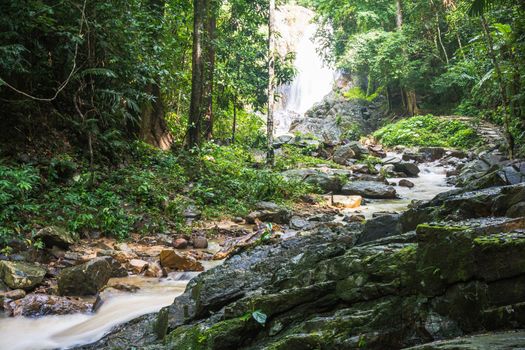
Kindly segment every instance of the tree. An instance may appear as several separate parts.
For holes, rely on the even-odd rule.
[[[267,164],[273,167],[274,161],[273,137],[274,129],[274,104],[275,82],[275,73],[274,69],[275,59],[275,40],[274,36],[275,26],[275,0],[270,0],[269,3],[268,32],[268,95],[267,128]]]
[[[202,115],[203,75],[204,67],[202,53],[202,40],[206,1],[204,0],[194,0],[194,14],[193,37],[192,60],[192,83],[191,98],[188,122],[188,146],[191,148],[200,144],[200,138]]]

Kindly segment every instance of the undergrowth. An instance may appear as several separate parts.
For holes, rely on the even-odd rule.
[[[200,150],[186,151],[177,154],[156,150],[142,143],[137,143],[130,146],[128,159],[116,169],[98,165],[92,175],[89,171],[87,164],[75,161],[75,156],[61,155],[45,162],[23,165],[0,162],[0,248],[16,238],[30,238],[41,226],[58,225],[85,236],[95,233],[125,239],[133,232],[148,233],[183,231],[187,229],[183,214],[189,205],[194,205],[202,212],[203,218],[243,215],[253,208],[256,202],[263,200],[287,203],[310,191],[309,187],[299,182],[287,181],[278,173],[270,170],[259,169],[250,152],[240,147],[230,146],[203,145]]]
[[[374,132],[373,136],[384,145],[390,147],[398,145],[411,146],[422,146],[445,147],[468,149],[474,147],[479,144],[480,139],[476,132],[467,124],[461,121],[436,117],[432,115],[426,115],[407,118],[386,126]]]

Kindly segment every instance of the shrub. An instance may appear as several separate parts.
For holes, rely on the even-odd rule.
[[[424,146],[447,147],[460,148],[464,149],[476,146],[481,141],[476,132],[467,124],[461,121],[425,115],[408,118],[386,126],[374,132],[373,136],[380,141],[383,145],[391,147],[396,145],[415,146]]]

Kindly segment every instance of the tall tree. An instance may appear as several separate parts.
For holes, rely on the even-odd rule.
[[[267,164],[273,167],[274,161],[273,137],[274,127],[274,105],[275,83],[275,37],[274,39],[275,31],[275,0],[269,0],[269,7],[268,30],[268,100],[267,123]]]
[[[165,150],[170,148],[173,138],[168,129],[165,119],[165,111],[160,86],[160,76],[155,76],[155,81],[147,84],[145,92],[153,98],[145,104],[142,109],[140,127],[140,138],[150,144]],[[147,4],[147,9],[155,21],[151,35],[152,38],[159,38],[161,34],[165,3],[164,0],[149,0]],[[155,41],[151,40],[148,49],[150,52],[150,57],[155,57]]]
[[[215,47],[216,33],[216,20],[219,3],[218,0],[206,0],[206,21],[205,26],[206,32],[206,36],[204,44],[205,48],[204,81],[203,99],[204,109],[203,115],[205,131],[204,132],[204,137],[208,140],[212,138],[213,132],[213,124],[214,120],[213,109],[214,76],[215,70],[215,59],[216,51]]]
[[[198,145],[200,141],[201,120],[202,102],[203,78],[203,72],[202,39],[206,0],[194,0],[194,14],[193,37],[192,60],[192,85],[190,107],[188,122],[188,145],[190,148]]]

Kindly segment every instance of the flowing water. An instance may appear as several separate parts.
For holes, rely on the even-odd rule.
[[[199,273],[184,272],[186,273],[173,273],[167,278],[163,279],[139,277],[139,276],[116,279],[109,282],[116,283],[121,282],[141,288],[136,293],[118,292],[102,293],[102,304],[95,313],[54,316],[47,316],[36,318],[18,317],[0,319],[0,350],[32,350],[65,349],[78,345],[91,343],[100,339],[114,327],[140,316],[158,311],[163,307],[172,304],[175,298],[183,293],[189,280]],[[208,269],[215,266],[220,262],[203,262]]]
[[[331,92],[334,83],[335,75],[335,71],[326,65],[317,50],[317,44],[314,36],[317,30],[317,25],[311,22],[305,29],[302,37],[296,49],[296,58],[294,64],[297,71],[297,75],[289,86],[282,87],[281,91],[285,102],[284,107],[280,110],[276,111],[276,133],[277,135],[289,132],[291,124],[294,118],[302,116],[316,103],[320,102],[325,96]]]

